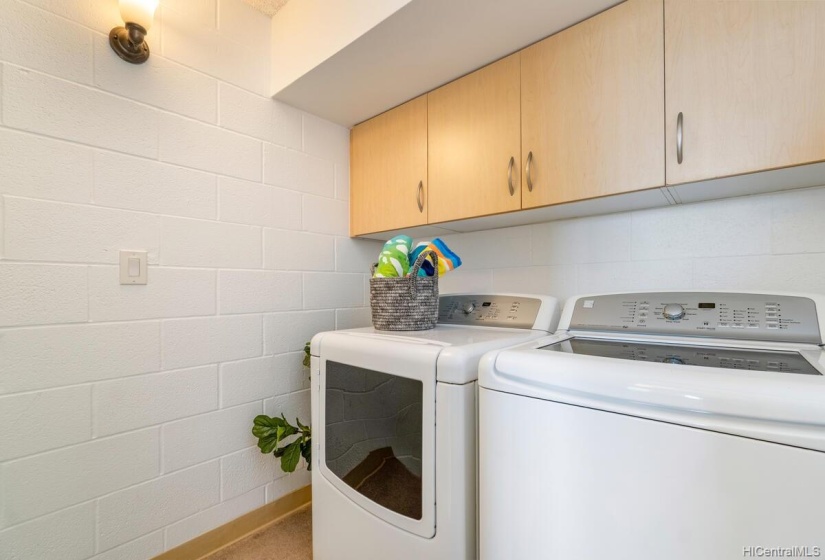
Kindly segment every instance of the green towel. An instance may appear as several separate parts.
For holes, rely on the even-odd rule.
[[[410,269],[409,254],[412,247],[412,240],[409,236],[403,235],[399,235],[386,242],[379,257],[378,264],[374,277],[402,277],[407,275]]]

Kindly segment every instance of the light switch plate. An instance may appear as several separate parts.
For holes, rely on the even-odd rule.
[[[120,284],[125,285],[143,285],[147,284],[148,278],[147,272],[148,258],[148,253],[145,251],[134,251],[120,250]]]

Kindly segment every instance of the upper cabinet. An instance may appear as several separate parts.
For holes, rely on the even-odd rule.
[[[520,166],[521,143],[520,128],[520,54],[516,53],[429,93],[428,106],[429,222],[433,223],[511,211],[521,209]]]
[[[574,201],[661,186],[665,184],[664,147],[662,137],[664,126],[664,87],[663,0],[630,0],[523,50],[521,62],[522,206],[527,208]]]
[[[676,184],[821,161],[825,159],[825,1],[772,1],[746,2],[679,0],[665,0],[666,128],[667,184]]]
[[[629,0],[433,91],[426,96],[358,126],[353,130],[351,203],[353,236],[436,223],[442,230],[465,231],[546,220],[822,185],[825,167],[825,1],[794,0]]]
[[[427,202],[427,96],[424,95],[354,127],[351,132],[350,234],[354,236],[393,229],[422,225],[428,223]]]

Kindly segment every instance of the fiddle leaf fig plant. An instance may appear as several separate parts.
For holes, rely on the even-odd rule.
[[[276,458],[280,458],[282,471],[290,473],[295,471],[301,457],[305,459],[308,470],[311,470],[311,427],[301,423],[300,419],[296,418],[297,427],[289,423],[283,414],[279,417],[272,417],[265,415],[257,415],[253,422],[252,434],[258,439],[258,446],[261,452],[265,454],[273,453]],[[305,355],[303,361],[304,367],[310,368],[310,344],[308,341],[304,348]],[[293,436],[297,436],[289,442],[285,441]]]
[[[311,469],[311,427],[302,424],[296,417],[297,427],[290,424],[283,415],[279,417],[270,417],[266,415],[260,415],[255,418],[252,433],[258,440],[258,446],[262,453],[272,453],[281,460],[281,467],[284,472],[294,472],[301,457],[305,458],[309,469]],[[295,435],[299,436],[288,443],[283,440]]]

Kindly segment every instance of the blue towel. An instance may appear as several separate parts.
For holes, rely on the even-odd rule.
[[[438,256],[438,268],[439,276],[442,276],[451,270],[459,267],[462,263],[460,257],[455,253],[439,238],[435,238],[430,242],[419,242],[411,252],[409,261],[411,266],[415,262],[423,250],[433,250]],[[430,256],[424,262],[419,270],[418,276],[432,276],[436,273]]]

